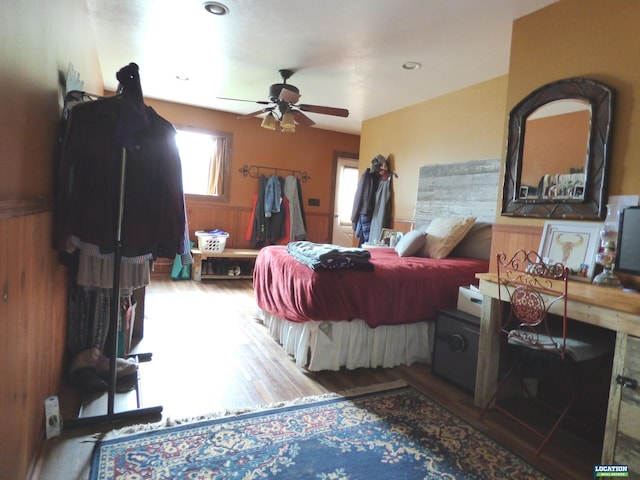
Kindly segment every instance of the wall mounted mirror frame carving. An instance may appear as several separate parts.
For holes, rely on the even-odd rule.
[[[615,93],[611,87],[595,80],[583,78],[569,78],[547,84],[533,91],[510,111],[501,215],[506,216],[595,220],[602,219],[606,211],[606,187],[614,97]],[[578,160],[552,159],[553,155],[564,155],[563,147],[555,145],[553,139],[539,142],[544,148],[536,150],[532,147],[534,131],[546,131],[534,128],[540,110],[558,106],[568,100],[573,105],[583,105],[581,114],[588,116],[579,122],[587,131],[580,134],[587,145],[581,145],[582,153],[577,153]],[[547,131],[555,132],[558,137],[566,136],[567,128],[550,127]],[[523,177],[523,172],[534,177],[535,181]],[[549,171],[536,172],[536,168],[545,168]],[[568,112],[554,118],[567,118]],[[542,154],[538,151],[546,149],[547,154]],[[545,163],[551,166],[539,167]]]

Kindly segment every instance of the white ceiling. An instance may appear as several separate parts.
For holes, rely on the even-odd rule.
[[[144,96],[241,114],[257,111],[261,106],[254,103],[219,100],[216,96],[252,100],[267,100],[269,85],[281,82],[278,70],[284,68],[296,71],[288,82],[300,88],[301,103],[350,109],[348,119],[309,113],[318,128],[359,134],[362,121],[508,73],[512,21],[557,0],[225,0],[230,14],[219,17],[204,11],[203,0],[87,0],[94,26],[105,88],[116,91],[117,87],[116,72],[131,61],[139,64]],[[422,68],[412,71],[400,69],[406,61],[421,62]],[[175,76],[187,76],[189,81],[179,80]]]

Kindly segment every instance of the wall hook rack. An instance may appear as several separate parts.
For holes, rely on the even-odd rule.
[[[295,176],[302,182],[305,183],[312,178],[306,172],[293,169],[282,169],[273,167],[258,165],[244,165],[239,170],[245,177],[258,178],[262,175],[271,174],[275,175],[282,174],[287,174]]]

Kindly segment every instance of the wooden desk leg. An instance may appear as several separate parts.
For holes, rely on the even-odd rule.
[[[193,258],[194,262],[192,266],[192,280],[199,281],[201,281],[202,269],[202,254],[200,253],[195,253],[194,255],[193,253]]]
[[[479,339],[479,345],[476,378],[476,383],[474,395],[474,404],[478,407],[482,409],[495,391],[497,384],[499,363],[500,349],[499,333],[500,329],[498,308],[500,307],[498,300],[488,296],[483,296],[483,301]]]
[[[606,423],[601,460],[602,464],[614,464],[615,449],[620,418],[620,406],[622,394],[622,387],[617,383],[616,379],[618,375],[624,375],[624,361],[626,353],[628,334],[621,332],[617,332],[614,357],[614,363],[613,363]]]

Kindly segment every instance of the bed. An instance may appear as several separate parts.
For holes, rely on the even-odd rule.
[[[435,317],[440,309],[455,308],[459,287],[477,283],[475,274],[489,270],[488,254],[473,255],[463,248],[466,241],[472,248],[479,243],[472,236],[482,231],[485,245],[490,245],[491,223],[494,219],[497,201],[499,160],[485,160],[451,165],[452,170],[438,166],[423,167],[420,172],[421,177],[416,210],[416,233],[437,223],[436,219],[472,214],[476,221],[457,248],[444,258],[428,258],[423,248],[413,255],[400,256],[394,248],[373,248],[369,250],[373,271],[347,269],[312,269],[292,256],[285,246],[269,246],[261,249],[254,267],[254,283],[259,319],[266,325],[270,333],[295,360],[298,366],[313,371],[408,365],[416,362],[431,363]],[[450,196],[450,188],[439,186],[454,181],[458,186],[478,181],[477,173],[487,172],[490,164],[490,184],[486,190],[493,198],[485,203],[478,199],[471,202],[466,210],[461,201],[456,205],[438,209],[430,201],[427,208],[422,208],[425,196],[421,190],[445,188]],[[473,190],[477,192],[483,190],[476,185]]]

